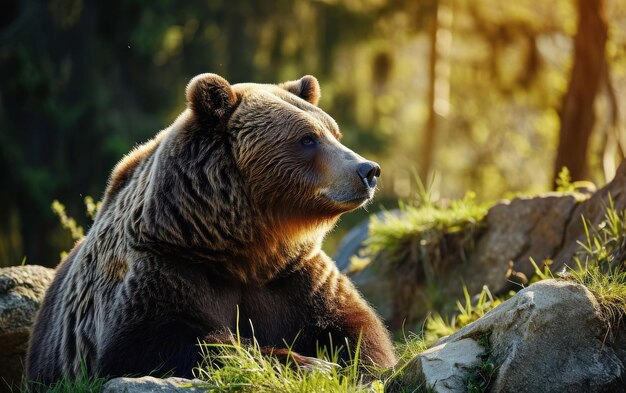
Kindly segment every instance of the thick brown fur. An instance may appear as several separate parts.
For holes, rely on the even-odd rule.
[[[254,337],[269,353],[282,354],[285,342],[295,341],[293,350],[304,356],[316,356],[318,346],[333,344],[354,349],[362,332],[361,361],[388,368],[396,362],[387,330],[347,278],[341,274],[320,248],[321,240],[340,215],[367,202],[374,192],[375,180],[368,183],[355,169],[362,164],[376,167],[340,144],[341,135],[334,120],[316,106],[320,96],[319,83],[311,76],[280,85],[231,84],[215,74],[202,74],[191,81],[186,92],[188,107],[171,126],[124,158],[113,170],[101,209],[85,239],[77,244],[60,267],[44,301],[33,330],[27,360],[27,380],[51,384],[62,376],[77,377],[83,361],[91,375],[109,376],[168,373],[188,377],[199,360],[198,340],[217,342],[229,339],[223,332],[239,330],[244,339]],[[343,359],[353,356],[344,349]]]

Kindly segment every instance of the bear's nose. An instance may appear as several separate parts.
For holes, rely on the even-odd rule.
[[[367,162],[360,163],[357,168],[357,173],[367,187],[374,188],[376,185],[377,181],[376,177],[379,177],[381,173],[380,166],[376,163],[369,161],[365,161]]]

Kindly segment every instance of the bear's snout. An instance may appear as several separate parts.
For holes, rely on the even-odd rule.
[[[377,177],[379,177],[381,173],[380,166],[376,163],[371,161],[367,161],[359,164],[356,171],[366,187],[371,188],[375,188],[377,183]]]

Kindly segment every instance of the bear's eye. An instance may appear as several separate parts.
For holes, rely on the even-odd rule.
[[[316,138],[315,137],[311,135],[306,135],[308,136],[304,136],[300,141],[300,142],[303,146],[307,146],[309,147],[314,146],[317,142]]]

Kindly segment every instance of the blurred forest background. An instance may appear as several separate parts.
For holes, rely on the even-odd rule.
[[[305,1],[271,0],[180,2],[169,0],[86,1],[82,0],[5,0],[0,21],[0,266],[20,264],[26,255],[28,263],[56,266],[60,252],[71,248],[72,240],[50,208],[55,198],[66,205],[68,213],[88,228],[83,196],[101,197],[111,168],[126,152],[172,122],[184,107],[184,88],[189,79],[200,72],[216,72],[232,82],[276,83],[313,73],[322,82],[321,107],[337,120],[345,136],[344,143],[362,155],[378,161],[383,169],[378,200],[368,210],[394,206],[399,199],[409,199],[416,187],[415,172],[425,179],[434,171],[438,173],[432,189],[445,197],[458,197],[472,189],[483,202],[515,194],[553,190],[555,172],[567,165],[574,180],[588,179],[599,185],[610,179],[626,148],[626,2],[620,0],[501,1],[497,0],[337,0]],[[331,253],[339,236],[367,212],[347,215],[325,246]]]

